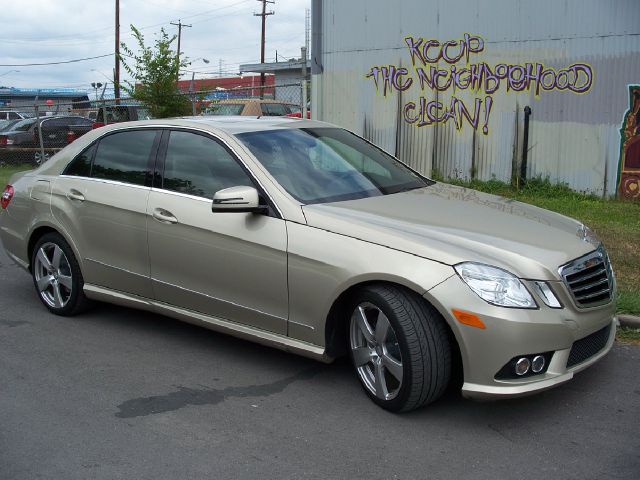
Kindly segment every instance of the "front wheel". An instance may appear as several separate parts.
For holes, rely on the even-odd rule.
[[[83,291],[84,281],[77,261],[68,243],[58,233],[48,233],[38,240],[33,251],[31,267],[35,287],[41,301],[52,313],[65,316],[71,316],[81,312],[90,304]]]
[[[364,288],[357,294],[352,303],[349,331],[349,344],[352,361],[358,377],[365,391],[374,402],[390,411],[410,411],[432,402],[443,394],[451,378],[451,348],[448,334],[444,321],[437,311],[416,294],[398,287],[383,285],[373,285]]]

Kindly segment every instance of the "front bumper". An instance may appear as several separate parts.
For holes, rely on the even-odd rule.
[[[426,293],[425,298],[435,306],[449,323],[460,349],[464,373],[463,396],[476,399],[492,399],[522,396],[552,388],[573,378],[575,373],[588,367],[606,355],[613,345],[617,323],[615,316],[615,300],[604,306],[586,309],[576,309],[563,282],[551,282],[552,289],[565,308],[551,309],[535,296],[539,309],[521,309],[497,307],[484,302],[457,276],[453,276]],[[497,372],[514,357],[534,354],[544,352],[554,352],[545,373],[520,378],[506,379],[495,379]],[[609,325],[611,325],[605,345],[580,363],[567,367],[570,351],[575,342],[588,336]],[[453,308],[476,314],[487,328],[481,329],[459,323],[451,312]]]

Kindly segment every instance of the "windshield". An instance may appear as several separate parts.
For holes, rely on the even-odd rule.
[[[285,129],[244,133],[236,135],[289,194],[304,204],[322,203],[385,195],[427,186],[434,183],[413,172],[402,163],[348,131],[337,128],[324,128],[296,129]]]

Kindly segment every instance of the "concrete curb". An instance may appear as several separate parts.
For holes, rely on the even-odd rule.
[[[640,317],[636,316],[628,315],[617,315],[621,327],[640,329]]]

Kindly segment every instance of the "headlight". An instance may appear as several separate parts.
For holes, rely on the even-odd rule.
[[[512,274],[504,270],[494,267],[482,264],[468,262],[459,264],[454,267],[457,273],[468,286],[481,298],[487,302],[494,305],[506,307],[527,308],[538,308],[530,293],[519,279]]]

